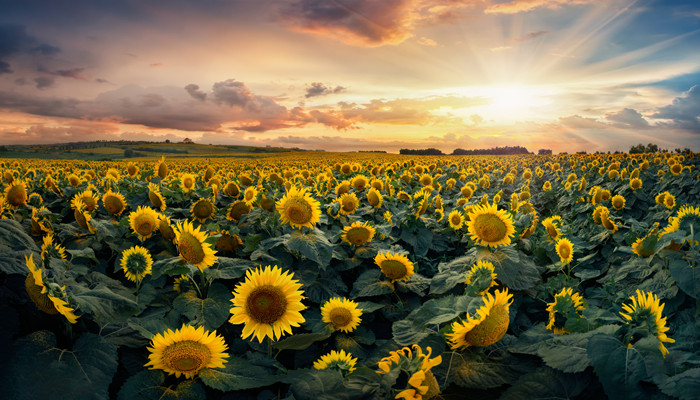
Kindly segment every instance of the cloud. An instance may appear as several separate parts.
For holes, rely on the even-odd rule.
[[[603,129],[609,127],[605,124],[600,122],[592,118],[588,118],[577,115],[570,115],[572,116],[562,117],[558,118],[561,123],[565,126],[570,128],[579,129]]]
[[[325,95],[331,94],[335,94],[345,92],[346,88],[341,86],[337,86],[334,88],[331,87],[319,82],[314,82],[307,86],[306,91],[305,97],[308,98]]]
[[[422,37],[416,41],[420,45],[431,47],[434,47],[438,45],[438,43],[434,40],[426,37]]]
[[[23,25],[13,24],[4,24],[0,26],[0,74],[8,74],[13,72],[8,59],[21,54],[33,54],[43,56],[50,56],[57,53],[61,50],[54,46],[40,42],[34,37],[27,34],[26,29]]]
[[[629,108],[625,108],[616,113],[606,113],[605,118],[609,121],[611,121],[612,125],[617,127],[624,128],[635,128],[640,129],[649,128],[649,123],[638,111]]]
[[[495,2],[485,8],[485,13],[498,14],[514,14],[531,11],[537,8],[543,8],[556,9],[566,5],[591,4],[600,0],[514,0],[509,2]]]
[[[243,82],[240,82],[233,79],[229,79],[225,81],[215,83],[212,88],[213,96],[214,101],[220,104],[225,104],[233,107],[234,106],[244,108],[249,105],[253,105],[255,99],[253,95]]]
[[[53,78],[49,77],[38,77],[33,80],[35,81],[37,90],[38,89],[45,89],[53,86],[55,81]]]
[[[542,36],[546,35],[550,33],[550,31],[546,30],[539,30],[537,31],[532,31],[520,37],[509,38],[507,41],[512,42],[520,43],[529,41]]]
[[[697,85],[692,87],[683,96],[675,98],[670,105],[659,108],[657,112],[651,116],[651,118],[671,120],[670,125],[674,127],[685,129],[700,133],[700,86]]]
[[[199,86],[195,84],[188,84],[185,88],[185,89],[190,96],[198,100],[202,101],[206,100],[206,98],[207,94],[199,89]]]

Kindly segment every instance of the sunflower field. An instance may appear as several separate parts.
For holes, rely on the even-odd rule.
[[[366,153],[291,153],[243,159],[175,158],[126,162],[0,159],[2,186],[0,201],[0,347],[3,355],[0,394],[7,399],[462,399],[590,399],[697,399],[700,385],[700,154],[678,153],[592,155],[424,157]]]

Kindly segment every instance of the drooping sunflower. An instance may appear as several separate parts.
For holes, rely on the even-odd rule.
[[[127,279],[134,282],[139,282],[146,276],[150,274],[152,270],[153,260],[150,254],[146,248],[139,246],[134,246],[122,252],[120,264],[124,273],[125,273]]]
[[[441,356],[430,358],[432,351],[431,347],[426,347],[427,352],[424,353],[419,345],[415,344],[410,347],[405,347],[397,351],[391,351],[389,356],[383,358],[378,362],[379,374],[389,373],[397,369],[408,376],[408,380],[402,380],[403,384],[399,383],[400,387],[396,388],[392,388],[392,392],[396,393],[394,399],[418,400],[435,398],[440,394],[440,389],[438,383],[430,369],[438,365],[443,361]]]
[[[380,208],[382,205],[383,201],[383,197],[378,189],[371,187],[367,194],[367,198],[368,202],[372,207],[376,208]]]
[[[160,160],[155,164],[155,169],[156,175],[160,177],[162,181],[163,180],[167,177],[168,173],[168,167],[166,163],[165,162],[165,158],[163,155]]]
[[[322,305],[321,312],[323,322],[327,323],[332,330],[338,330],[347,333],[354,331],[361,322],[362,309],[358,308],[358,304],[354,301],[343,298],[331,298]]]
[[[23,180],[15,179],[12,183],[8,185],[4,192],[6,202],[11,209],[15,209],[21,206],[26,206],[28,197],[27,190],[27,185]]]
[[[511,244],[511,238],[514,234],[515,230],[512,218],[505,210],[498,210],[496,204],[483,206],[479,205],[472,208],[472,210],[468,215],[467,227],[472,240],[477,244],[492,247],[505,246]]]
[[[382,273],[393,282],[400,281],[407,281],[414,273],[414,264],[409,260],[407,256],[399,254],[392,254],[390,251],[385,253],[378,253],[374,260],[376,264],[380,267]]]
[[[467,272],[467,276],[465,282],[470,288],[472,290],[468,290],[470,295],[483,295],[488,292],[489,289],[497,285],[496,279],[497,277],[494,266],[491,262],[480,260],[471,267],[471,269]]]
[[[54,238],[53,234],[47,234],[43,239],[43,243],[41,249],[41,258],[45,265],[49,262],[51,258],[57,258],[63,260],[67,260],[66,251],[65,247],[57,243],[54,243]]]
[[[342,240],[350,244],[358,247],[370,242],[371,242],[376,232],[376,230],[367,222],[361,223],[356,221],[349,226],[344,227],[343,231],[341,236]]]
[[[463,322],[452,322],[452,329],[453,333],[447,335],[452,349],[464,348],[472,346],[483,347],[491,345],[499,341],[505,334],[509,325],[509,308],[512,303],[512,294],[508,294],[508,288],[502,291],[496,290],[495,296],[488,293],[482,296],[483,306],[478,309],[475,316],[467,315],[467,320]]]
[[[334,190],[336,194],[337,197],[341,196],[346,193],[349,193],[350,187],[351,189],[351,184],[349,180],[344,180],[339,183],[336,186]]]
[[[573,244],[568,238],[561,238],[557,239],[555,247],[556,252],[559,257],[562,264],[569,264],[573,259]]]
[[[190,209],[191,217],[198,220],[200,223],[204,223],[208,219],[212,218],[216,212],[216,208],[211,200],[207,198],[202,198],[195,202]]]
[[[666,325],[666,317],[662,317],[664,305],[660,303],[660,299],[656,295],[651,292],[646,292],[636,289],[636,296],[631,296],[632,305],[622,304],[623,311],[619,314],[624,318],[627,330],[625,337],[625,342],[630,345],[634,345],[633,341],[652,335],[657,337],[659,341],[659,348],[664,356],[669,353],[668,349],[664,346],[664,343],[675,343],[674,339],[667,337],[666,332],[670,329]]]
[[[251,211],[251,207],[243,200],[238,200],[233,202],[227,211],[226,216],[227,220],[238,222],[242,217],[242,216],[247,214]]]
[[[51,212],[43,206],[39,208],[33,208],[31,217],[30,221],[32,228],[33,233],[38,234],[53,233],[53,228],[50,220],[47,215]],[[4,211],[5,205],[4,198],[0,198],[0,217]]]
[[[73,198],[72,202],[76,201],[77,199],[81,200],[84,206],[84,210],[91,213],[97,209],[98,202],[100,198],[98,194],[89,189],[75,195]]]
[[[313,365],[315,369],[320,370],[326,369],[337,370],[343,373],[352,373],[355,369],[357,358],[353,358],[351,353],[347,353],[342,349],[339,351],[331,350],[330,353],[321,356]]]
[[[553,303],[548,303],[546,309],[549,313],[549,320],[546,329],[553,331],[554,334],[565,334],[569,333],[564,328],[567,322],[571,318],[581,318],[580,312],[586,308],[583,302],[583,298],[577,293],[573,292],[573,288],[565,288],[555,295]]]
[[[158,219],[158,223],[157,228],[160,233],[166,240],[171,241],[175,244],[176,235],[170,221],[170,217],[159,213]]]
[[[339,197],[337,201],[339,202],[340,206],[339,213],[343,215],[349,215],[353,213],[358,209],[359,205],[359,200],[355,193],[344,193]]]
[[[448,216],[448,222],[450,227],[455,230],[458,230],[462,228],[465,222],[465,218],[463,214],[458,210],[453,210]]]
[[[42,268],[36,266],[33,260],[33,254],[24,257],[29,273],[25,280],[25,288],[31,299],[40,310],[48,314],[61,314],[72,324],[76,323],[78,317],[73,313],[74,309],[69,306],[65,286],[61,287],[57,284],[52,282],[45,282]]]
[[[122,214],[126,207],[126,200],[123,195],[118,192],[113,192],[110,188],[102,197],[102,201],[105,208],[109,213],[113,215],[118,216]]]
[[[288,271],[284,272],[276,266],[268,266],[263,269],[247,270],[245,282],[239,284],[234,291],[233,306],[230,311],[232,315],[228,322],[235,324],[244,324],[241,337],[245,339],[252,335],[261,343],[266,336],[277,341],[285,333],[292,334],[292,327],[299,327],[305,320],[300,312],[306,308],[301,301],[304,297],[301,285],[297,280],[292,279],[294,274]]]
[[[166,202],[163,196],[160,191],[159,186],[153,183],[149,183],[148,187],[149,189],[148,197],[152,205],[157,209],[164,212],[167,207]]]
[[[561,216],[556,215],[551,217],[546,218],[542,221],[542,225],[544,226],[548,233],[551,238],[555,240],[561,235],[561,230],[559,224],[561,220]]]
[[[216,251],[211,248],[211,244],[205,242],[208,236],[205,231],[200,231],[200,227],[194,228],[192,222],[186,221],[176,223],[175,235],[175,239],[180,257],[185,261],[197,267],[202,271],[207,268],[212,266],[217,260]]]
[[[321,214],[320,207],[320,203],[309,194],[307,193],[306,189],[298,189],[292,186],[287,192],[283,198],[276,203],[276,208],[279,213],[282,224],[289,224],[293,227],[298,228],[304,227],[313,228],[315,224],[319,222]]]
[[[223,190],[226,195],[237,199],[240,194],[240,187],[235,183],[236,182],[230,181],[225,185]]]
[[[226,351],[228,347],[222,336],[217,335],[215,331],[209,332],[201,326],[197,328],[185,324],[174,332],[170,329],[162,333],[156,334],[151,340],[149,351],[149,362],[144,365],[152,369],[160,369],[179,378],[182,374],[189,379],[193,378],[204,368],[223,368],[229,355]]]
[[[130,226],[133,232],[138,235],[139,240],[142,242],[151,237],[158,225],[159,213],[147,206],[139,206],[136,211],[131,212],[129,216]]]
[[[624,208],[626,203],[626,199],[621,195],[616,195],[612,197],[612,203],[613,207],[617,210],[620,210]]]
[[[139,167],[135,163],[131,162],[127,165],[127,172],[128,176],[132,178],[136,176],[137,175],[139,171]]]
[[[96,229],[91,222],[92,218],[92,215],[84,210],[84,205],[80,199],[75,199],[71,203],[71,205],[74,209],[74,217],[77,223],[80,227],[84,229],[88,229],[91,233],[95,233]]]
[[[646,236],[640,237],[631,245],[632,249],[635,254],[640,257],[648,257],[654,254],[654,250],[659,238],[658,232],[659,228],[657,223],[655,226]]]
[[[180,186],[184,193],[186,193],[194,189],[196,184],[196,176],[193,174],[187,173],[183,173],[180,177],[181,182]]]

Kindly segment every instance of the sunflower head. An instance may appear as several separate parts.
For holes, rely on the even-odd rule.
[[[569,239],[565,238],[559,238],[556,242],[555,246],[556,252],[559,257],[562,264],[569,264],[573,259],[573,243]]]
[[[201,326],[197,328],[189,325],[185,325],[174,331],[168,330],[153,337],[149,348],[149,362],[144,365],[152,369],[160,369],[179,378],[182,374],[189,379],[193,378],[204,368],[223,368],[230,354],[225,352],[228,348],[222,336],[217,335],[215,331],[209,332]]]
[[[511,244],[511,238],[514,234],[515,230],[512,218],[505,210],[498,210],[495,204],[483,206],[479,205],[475,206],[468,215],[468,219],[467,226],[472,239],[479,245],[493,247],[505,246]]]
[[[461,229],[464,225],[465,221],[465,218],[461,211],[457,210],[452,210],[448,216],[448,222],[451,229],[457,230]]]
[[[343,298],[331,298],[322,305],[321,310],[322,319],[329,327],[333,331],[338,330],[347,333],[354,331],[361,322],[362,309],[358,308],[358,304],[356,302]]]
[[[66,248],[57,243],[54,243],[54,238],[53,234],[47,234],[43,239],[43,244],[41,248],[41,258],[43,262],[47,265],[51,258],[57,258],[63,260],[67,260],[66,252]]]
[[[320,208],[320,203],[303,189],[299,189],[292,187],[287,192],[283,198],[276,203],[276,208],[280,215],[281,222],[284,224],[289,224],[293,227],[298,228],[304,227],[313,228],[315,224],[319,222],[321,213]]]
[[[124,197],[120,193],[109,190],[102,197],[102,201],[105,208],[109,213],[113,215],[118,216],[122,214],[126,207],[126,201]]]
[[[168,167],[166,163],[165,162],[165,158],[163,155],[160,160],[156,163],[155,168],[157,175],[158,176],[163,180],[167,177],[168,173]]]
[[[673,225],[679,229],[683,230],[689,235],[691,231],[696,233],[700,231],[700,207],[696,207],[688,205],[685,205],[680,207],[676,217],[673,220]]]
[[[154,210],[147,206],[139,206],[136,211],[131,212],[129,216],[130,225],[134,233],[138,235],[139,240],[142,242],[151,237],[158,225],[159,214]]]
[[[29,273],[25,280],[25,288],[32,301],[35,303],[40,310],[48,314],[61,314],[72,324],[76,323],[78,317],[73,313],[74,309],[69,306],[67,294],[64,286],[62,287],[55,283],[51,282],[47,282],[44,278],[44,272],[42,268],[35,265],[32,253],[29,256],[25,256],[25,260]]]
[[[407,281],[414,273],[414,265],[405,255],[395,254],[388,252],[384,253],[378,253],[374,259],[375,263],[379,266],[382,273],[393,282],[400,281]]]
[[[651,336],[656,336],[659,341],[659,348],[664,356],[670,352],[665,348],[664,343],[673,343],[676,341],[666,336],[666,332],[670,329],[666,326],[666,317],[662,317],[662,313],[664,306],[656,295],[650,292],[645,292],[637,289],[636,296],[631,296],[632,305],[622,304],[623,311],[619,313],[623,318],[626,325],[624,330],[625,336],[625,343],[632,345],[641,338]]]
[[[164,212],[167,207],[166,202],[163,196],[160,191],[159,186],[153,183],[149,183],[148,189],[149,187],[148,197],[152,205],[157,209]]]
[[[236,234],[231,234],[224,230],[214,246],[220,251],[237,253],[239,246],[243,245],[243,242],[240,237]]]
[[[146,248],[139,246],[135,246],[123,251],[120,265],[128,280],[135,282],[140,282],[145,276],[150,274],[152,270],[153,260],[150,254]]]
[[[561,216],[555,216],[550,217],[546,218],[542,221],[542,225],[546,228],[548,234],[552,239],[556,240],[561,234],[561,230],[559,226],[561,220]]]
[[[177,223],[175,231],[175,239],[180,257],[185,261],[197,267],[201,271],[213,265],[219,259],[215,255],[216,251],[211,248],[211,244],[205,242],[208,236],[206,232],[199,231],[201,227],[194,228],[192,222],[185,221]]]
[[[176,237],[175,232],[172,226],[170,221],[170,217],[159,213],[158,219],[158,223],[157,228],[160,233],[166,240],[175,242]]]
[[[357,175],[352,179],[351,184],[355,189],[359,192],[363,191],[368,184],[369,183],[367,178],[363,175]]]
[[[368,203],[373,207],[376,208],[380,208],[382,205],[383,201],[383,197],[378,189],[377,189],[373,187],[368,191],[367,196]],[[377,181],[374,182],[379,182],[381,185],[381,182]]]
[[[669,192],[661,192],[655,196],[655,200],[656,204],[660,205],[664,205],[664,199],[665,195]]]
[[[496,279],[497,275],[494,271],[494,265],[490,262],[481,260],[474,264],[471,269],[467,272],[467,276],[465,282],[468,286],[467,291],[469,295],[483,295],[488,292],[489,289],[497,285]]]
[[[677,163],[676,163],[670,166],[670,172],[674,175],[679,175],[683,171],[683,167],[681,164]]]
[[[642,186],[642,180],[638,178],[634,178],[630,180],[630,187],[633,191],[636,190],[640,189]]]
[[[663,205],[668,209],[672,209],[676,206],[675,196],[668,192],[665,192],[665,196],[663,198]]]
[[[245,324],[241,336],[244,340],[252,335],[261,343],[266,336],[276,341],[285,333],[292,334],[292,326],[297,327],[306,320],[300,312],[306,308],[300,301],[304,298],[299,281],[293,279],[293,272],[284,272],[276,266],[268,266],[263,269],[258,268],[254,272],[251,268],[246,273],[246,279],[236,287],[234,291],[233,306],[230,311],[232,315],[228,322],[235,324]]]
[[[369,225],[369,222],[359,223],[361,222],[355,222],[348,226],[344,227],[343,231],[341,236],[342,240],[350,244],[358,247],[370,242],[371,242],[376,232],[376,231],[373,227]]]
[[[575,320],[583,318],[580,314],[586,307],[582,297],[577,293],[573,292],[573,288],[565,288],[555,295],[553,303],[548,303],[547,310],[549,314],[549,320],[546,329],[553,331],[556,334],[565,334],[569,333],[564,328],[566,324],[569,320]]]
[[[624,208],[625,207],[626,199],[621,195],[616,195],[612,197],[612,205],[616,210],[620,210]]]
[[[242,216],[247,214],[251,212],[251,207],[243,200],[238,200],[233,202],[227,211],[226,216],[227,220],[236,222],[240,220]]]
[[[337,370],[344,374],[348,373],[352,373],[355,369],[357,358],[353,358],[351,353],[347,353],[342,349],[339,351],[331,350],[330,353],[321,356],[313,365],[315,369],[320,370],[326,369]]]
[[[196,176],[193,174],[187,173],[183,173],[180,177],[180,182],[181,182],[180,186],[182,190],[186,193],[194,189],[196,184]]]
[[[207,198],[202,198],[193,204],[190,210],[192,218],[197,219],[200,223],[204,223],[208,219],[212,218],[216,212],[216,208],[211,200]]]
[[[379,374],[389,373],[393,371],[400,371],[399,377],[404,376],[404,379],[399,379],[399,387],[392,390],[396,393],[394,398],[399,399],[431,399],[436,397],[440,394],[440,389],[436,379],[432,373],[431,368],[438,365],[443,361],[441,356],[430,358],[432,351],[431,347],[427,347],[425,354],[419,345],[415,344],[410,347],[405,347],[399,350],[390,352],[389,356],[383,358],[378,362]]]
[[[339,202],[340,206],[339,212],[343,215],[349,215],[353,213],[358,209],[359,205],[359,200],[355,193],[344,193],[339,197],[337,201]]]
[[[505,334],[509,325],[509,307],[512,302],[512,294],[508,294],[508,288],[502,291],[496,290],[495,296],[488,293],[481,297],[484,305],[476,311],[476,316],[467,315],[467,320],[462,322],[453,322],[452,327],[453,333],[447,335],[451,345],[452,349],[474,346],[481,347],[492,345],[501,339]]]
[[[10,208],[15,209],[21,206],[26,206],[28,197],[27,190],[27,184],[22,180],[16,179],[4,190],[5,198],[6,202]]]

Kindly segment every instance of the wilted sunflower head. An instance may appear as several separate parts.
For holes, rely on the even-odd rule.
[[[496,204],[481,206],[483,205],[476,205],[468,215],[467,227],[472,239],[479,245],[493,247],[505,246],[511,244],[511,238],[514,234],[515,230],[512,218],[505,210],[498,210]]]
[[[632,305],[622,304],[623,312],[619,312],[626,324],[625,343],[632,345],[642,338],[650,336],[656,336],[659,341],[659,348],[664,356],[669,353],[663,343],[674,343],[675,340],[666,336],[666,332],[670,329],[666,326],[666,317],[662,317],[664,305],[660,303],[660,299],[656,295],[651,292],[645,292],[637,289],[636,296],[631,296]]]
[[[509,307],[512,302],[512,294],[508,294],[508,288],[502,291],[496,290],[495,296],[488,293],[481,297],[485,305],[478,309],[475,316],[467,315],[467,320],[463,322],[453,322],[452,327],[453,333],[447,335],[451,344],[451,348],[455,349],[472,346],[483,347],[491,345],[500,340],[505,334],[509,325]]]
[[[197,219],[200,223],[204,223],[208,219],[213,218],[216,211],[216,207],[214,205],[212,201],[207,198],[202,198],[195,202],[192,206],[190,210],[192,218]]]
[[[354,331],[361,322],[362,309],[358,308],[358,304],[354,301],[343,298],[331,298],[322,305],[321,309],[322,321],[329,325],[329,326],[332,331],[339,330],[346,333]]]
[[[53,282],[49,282],[44,279],[44,272],[42,268],[35,265],[32,254],[25,256],[25,260],[29,273],[25,280],[25,288],[31,299],[40,310],[48,314],[61,314],[72,324],[76,323],[78,317],[73,313],[74,309],[69,306],[67,294],[65,290],[65,286],[62,287]]]
[[[283,198],[276,203],[276,208],[279,213],[282,224],[289,224],[293,227],[298,228],[304,227],[313,228],[315,224],[319,222],[321,213],[320,208],[320,203],[303,189],[298,189],[292,186],[287,192]]]
[[[320,370],[326,369],[337,370],[344,374],[347,373],[352,373],[355,369],[357,358],[353,358],[351,353],[346,353],[342,348],[340,351],[332,350],[327,354],[320,357],[313,365],[315,369]]]
[[[130,225],[134,233],[138,235],[139,240],[142,242],[151,237],[153,233],[156,229],[158,224],[159,214],[151,208],[147,206],[139,206],[136,211],[131,212],[129,216]]]
[[[150,254],[146,248],[139,246],[134,246],[122,252],[120,264],[124,273],[125,273],[127,279],[134,282],[140,282],[145,276],[150,274],[152,270],[153,260]]]
[[[209,332],[201,326],[197,328],[184,324],[181,328],[173,331],[169,329],[163,333],[159,333],[152,338],[149,349],[149,362],[144,365],[152,369],[160,369],[179,378],[182,374],[189,379],[194,378],[202,368],[223,368],[230,354],[225,352],[228,348],[222,336],[217,335],[215,331]]]
[[[368,222],[360,223],[359,221],[353,223],[349,226],[344,227],[343,231],[341,236],[342,240],[350,244],[358,247],[370,242],[375,235],[376,231]]]
[[[382,273],[393,282],[398,281],[407,281],[414,273],[414,264],[409,260],[407,256],[398,254],[392,254],[390,251],[385,253],[378,253],[374,260],[376,264],[380,267]]]
[[[465,282],[468,286],[468,291],[469,295],[483,295],[488,292],[489,289],[497,285],[496,279],[498,275],[493,271],[495,270],[494,265],[490,262],[481,260],[474,264],[467,273],[467,276]]]
[[[568,320],[572,318],[581,318],[580,314],[586,307],[581,296],[577,293],[573,292],[573,288],[564,288],[559,293],[554,296],[554,302],[548,303],[547,310],[549,313],[549,320],[546,329],[553,331],[556,334],[565,334],[569,333],[564,328]]]

